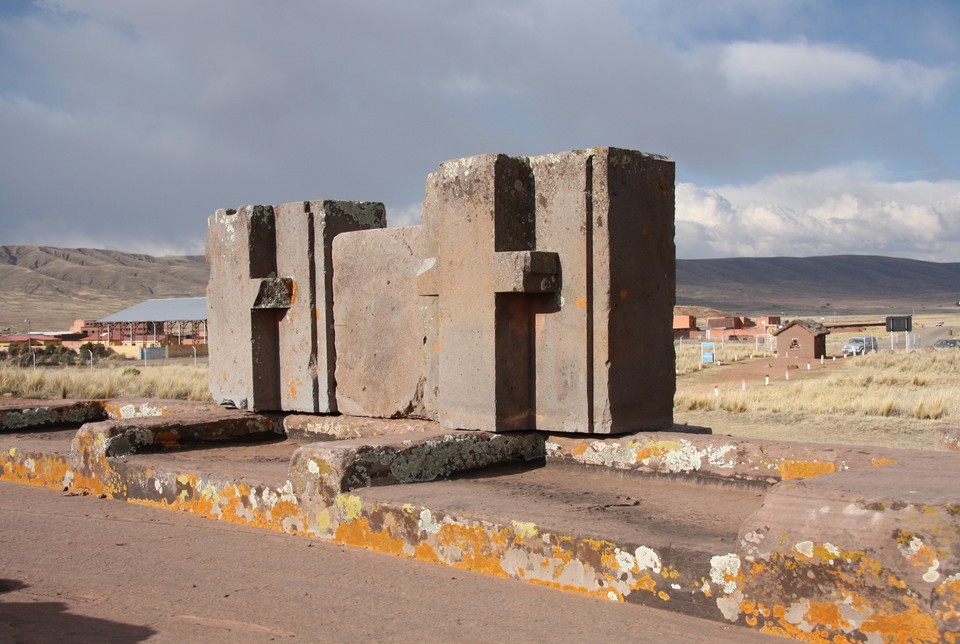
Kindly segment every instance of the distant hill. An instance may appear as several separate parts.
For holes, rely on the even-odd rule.
[[[832,314],[938,311],[953,307],[960,298],[960,263],[939,263],[871,256],[834,256],[810,258],[745,258],[678,261],[677,304],[702,317],[708,310],[747,314],[827,315]],[[26,330],[27,322],[33,331],[66,329],[75,318],[101,318],[149,298],[204,296],[209,272],[203,256],[156,257],[105,250],[22,246],[0,246],[0,329]]]
[[[938,263],[886,257],[843,255],[806,258],[742,258],[678,261],[677,303],[721,309],[727,312],[818,315],[836,314],[926,311],[937,312],[953,308],[960,299],[960,263]]]
[[[108,250],[55,248],[44,246],[19,245],[15,246],[0,246],[0,329],[25,330],[28,325],[32,331],[67,329],[75,318],[100,318],[149,298],[201,296],[205,294],[208,270],[203,256],[154,257]]]

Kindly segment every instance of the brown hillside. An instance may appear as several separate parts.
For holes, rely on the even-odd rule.
[[[206,263],[202,256],[155,257],[108,250],[59,248],[21,245],[0,247],[0,329],[27,330],[61,330],[67,328],[74,319],[102,317],[147,299],[161,297],[183,297],[204,295],[208,274]]]
[[[960,263],[937,263],[882,257],[852,256],[802,258],[750,258],[677,261],[677,313],[705,317],[723,312],[732,314],[847,315],[856,313],[931,312],[953,309],[960,298]],[[100,318],[150,298],[204,296],[208,270],[203,256],[154,257],[106,250],[57,248],[41,246],[0,246],[0,329],[26,330],[28,322],[31,330],[65,330],[75,318]]]

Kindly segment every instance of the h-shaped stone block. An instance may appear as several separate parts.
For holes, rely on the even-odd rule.
[[[625,150],[602,148],[528,158],[488,155],[447,162],[428,178],[421,227],[348,233],[337,238],[334,250],[338,405],[353,415],[438,418],[445,428],[503,431],[524,429],[605,434],[668,427],[672,422],[672,401],[675,384],[672,327],[675,281],[673,229],[674,168],[670,159]]]
[[[308,201],[272,206],[247,206],[234,210],[219,209],[208,221],[207,257],[211,272],[208,287],[208,316],[210,351],[210,388],[215,401],[242,409],[298,411],[316,413],[336,411],[334,388],[335,352],[332,313],[332,238],[342,232],[386,225],[383,204],[366,202]]]
[[[675,379],[671,320],[675,289],[674,204],[674,163],[667,158],[614,148],[598,148],[533,157],[486,155],[445,162],[428,177],[421,226],[382,230],[385,215],[381,204],[322,201],[218,211],[210,220],[208,237],[211,391],[217,401],[248,409],[438,419],[445,428],[502,431],[530,429],[605,434],[669,427]]]

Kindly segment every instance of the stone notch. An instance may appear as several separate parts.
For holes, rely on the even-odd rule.
[[[334,383],[335,355],[332,314],[332,238],[344,231],[385,226],[385,212],[382,204],[369,202],[309,201],[272,206],[245,206],[235,210],[219,209],[208,221],[207,258],[211,273],[208,285],[208,315],[210,334],[210,391],[216,402],[241,409],[316,412],[335,412]]]

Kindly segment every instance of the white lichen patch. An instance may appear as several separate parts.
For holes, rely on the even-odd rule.
[[[732,553],[724,555],[715,555],[711,559],[710,581],[722,587],[724,593],[728,595],[732,594],[736,590],[737,584],[737,579],[740,570],[741,562],[738,556]]]
[[[730,469],[736,467],[737,463],[736,454],[737,456],[737,448],[733,445],[726,445],[715,447],[712,445],[708,445],[706,451],[707,460],[710,465],[717,468]]]
[[[616,562],[621,573],[632,573],[636,567],[636,558],[630,553],[617,548],[614,553]]]
[[[294,492],[293,483],[288,479],[280,489],[280,500],[293,504],[298,504],[298,499]]]
[[[922,575],[922,579],[928,583],[932,583],[936,582],[940,578],[940,574],[938,570],[940,565],[939,559],[934,559],[927,571]]]
[[[434,520],[430,509],[424,508],[420,513],[418,524],[420,530],[429,534],[436,534],[439,532],[440,528],[439,524]]]
[[[734,622],[740,617],[740,606],[744,596],[740,590],[736,590],[733,594],[727,597],[721,597],[716,600],[717,606],[723,616],[729,621]]]
[[[904,558],[914,558],[923,546],[922,540],[918,537],[914,536],[908,543],[898,543],[898,548]]]
[[[662,567],[661,560],[658,554],[651,548],[644,546],[639,546],[633,554],[640,571],[650,570],[656,574],[660,574]]]
[[[62,479],[61,483],[62,487],[67,488],[71,487],[74,481],[74,475],[73,471],[68,469],[65,473]]]
[[[120,407],[117,416],[118,419],[163,416],[163,408],[144,403],[138,407],[133,404],[124,405]]]
[[[36,464],[33,458],[26,458],[24,461],[24,467],[32,473],[35,472]]]
[[[559,444],[549,441],[545,441],[545,447],[547,458],[562,458],[563,454],[562,448]]]
[[[307,465],[308,472],[315,475],[320,473],[320,468],[316,461],[310,458]]]
[[[814,545],[812,541],[802,541],[795,544],[794,549],[800,554],[808,558],[812,558],[814,553],[813,551]]]
[[[163,487],[161,482],[159,478],[155,478],[154,481],[154,488],[158,494],[163,494]]]
[[[786,621],[804,631],[808,632],[812,630],[812,626],[805,620],[810,608],[810,603],[808,599],[804,598],[794,602],[789,606],[785,612],[785,617]]]

